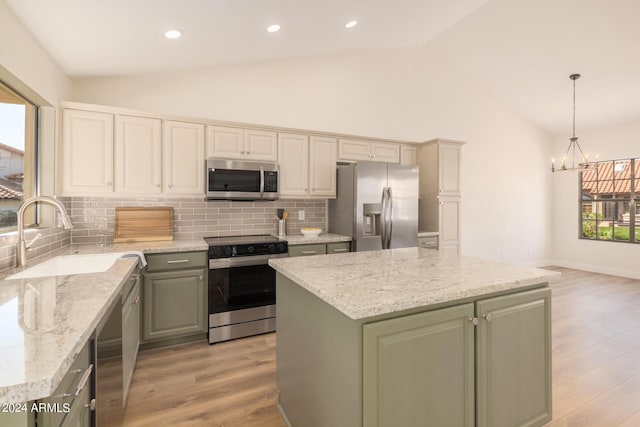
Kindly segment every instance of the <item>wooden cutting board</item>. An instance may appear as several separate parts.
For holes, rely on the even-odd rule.
[[[169,207],[120,207],[115,209],[115,218],[114,243],[173,240],[173,208]]]

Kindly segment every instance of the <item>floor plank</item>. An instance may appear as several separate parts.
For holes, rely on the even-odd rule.
[[[635,323],[640,316],[640,281],[556,267],[548,268],[563,273],[563,278],[552,286],[553,370],[553,401],[554,419],[547,427],[571,426],[590,427],[640,427],[640,332]],[[140,352],[125,414],[125,426],[281,427],[285,425],[276,408],[275,352],[276,334],[268,334],[209,346],[206,342]]]

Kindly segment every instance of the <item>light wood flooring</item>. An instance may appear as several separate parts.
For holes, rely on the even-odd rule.
[[[552,285],[553,347],[553,403],[554,419],[547,427],[571,426],[582,427],[640,427],[640,329],[636,323],[640,321],[640,281],[561,268],[550,267],[563,273],[561,281]],[[275,358],[275,333],[210,346],[203,342],[140,353],[130,392],[125,418],[125,426],[241,426],[279,427],[284,426],[276,407]]]

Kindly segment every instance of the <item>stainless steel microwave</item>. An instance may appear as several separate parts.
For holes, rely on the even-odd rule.
[[[262,199],[273,200],[278,198],[278,188],[279,172],[277,163],[242,161],[214,159],[206,159],[206,195],[208,199],[245,200],[258,200]]]

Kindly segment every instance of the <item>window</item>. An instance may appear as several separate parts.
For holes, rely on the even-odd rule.
[[[591,163],[594,167],[580,173],[580,238],[592,240],[603,240],[634,243],[640,243],[640,201],[636,202],[636,196],[640,197],[640,158]]]
[[[15,227],[17,222],[17,210],[24,199],[31,197],[35,193],[36,173],[36,137],[37,107],[6,85],[0,82],[0,232],[12,231]],[[25,218],[25,224],[34,224],[35,213],[29,211]]]

